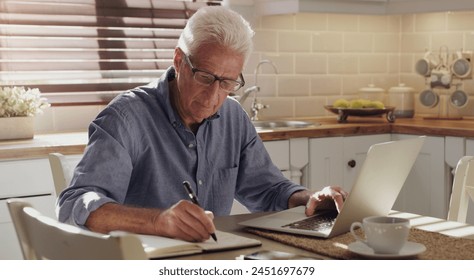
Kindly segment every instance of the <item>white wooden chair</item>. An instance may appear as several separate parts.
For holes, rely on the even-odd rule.
[[[102,259],[106,260],[123,259],[147,259],[144,249],[140,240],[137,236],[128,233],[118,232],[107,235],[92,232],[70,225],[59,222],[49,217],[42,215],[27,202],[20,199],[8,199],[7,203],[20,244],[24,258],[29,260],[40,259],[69,260],[89,259],[94,260]]]
[[[474,201],[474,156],[463,156],[459,161],[456,167],[453,183],[452,191],[449,210],[448,215],[448,220],[461,222],[465,223],[467,218],[469,201],[471,200]]]
[[[60,153],[50,153],[48,156],[55,188],[56,194],[58,196],[62,190],[66,188],[69,184],[71,180],[73,175],[74,167],[72,163],[69,163],[64,155]]]

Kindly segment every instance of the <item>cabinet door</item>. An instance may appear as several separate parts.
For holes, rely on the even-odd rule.
[[[42,158],[40,159],[10,160],[4,161],[0,161],[0,259],[22,259],[22,255],[16,235],[6,203],[7,198],[13,198],[20,197],[25,200],[31,202],[34,207],[44,214],[51,217],[56,217],[55,212],[55,200],[56,200],[51,170],[48,158]]]
[[[358,136],[344,137],[343,142],[343,160],[342,164],[343,172],[343,182],[342,187],[347,191],[351,190],[357,176],[359,172],[360,168],[365,160],[369,149],[373,145],[379,143],[386,142],[391,140],[390,134],[381,134],[377,135],[368,135]],[[387,164],[390,164],[389,159],[387,159]]]
[[[311,190],[316,191],[321,189],[322,187],[330,185],[336,185],[343,186],[343,171],[342,167],[343,157],[343,137],[328,137],[326,138],[314,138],[309,140],[309,183]]]
[[[367,152],[371,145],[378,143],[390,141],[390,134],[382,134],[378,135],[371,135],[344,137],[338,137],[318,138],[310,139],[310,145],[309,149],[310,157],[310,185],[312,190],[318,190],[327,185],[335,185],[343,187],[346,191],[350,191],[361,166],[365,159]]]
[[[51,170],[48,159],[30,159],[28,160],[16,160],[0,161],[0,199],[5,198],[23,196],[41,195],[54,193],[54,187]]]
[[[430,136],[427,137],[420,153],[395,203],[393,209],[423,215],[446,219],[449,200],[450,186],[446,179],[447,169],[445,166],[444,147],[445,149],[444,137],[436,137]],[[405,139],[418,136],[410,135],[393,134],[393,140]]]
[[[277,141],[266,141],[263,143],[273,162],[281,171],[289,171],[290,169],[290,149],[289,140],[279,140]],[[290,178],[289,172],[287,172],[285,176],[288,178]]]
[[[450,168],[454,173],[454,171],[459,160],[466,154],[465,149],[466,144],[465,143],[465,138],[461,137],[456,137],[446,136],[445,139],[445,161],[449,169]]]
[[[309,161],[309,157],[308,138],[293,138],[289,140],[290,154],[290,178],[294,183],[302,185],[307,186],[307,168]]]

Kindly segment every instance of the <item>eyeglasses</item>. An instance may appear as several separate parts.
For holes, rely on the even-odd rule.
[[[240,81],[236,80],[222,78],[215,75],[204,70],[201,70],[194,67],[186,54],[184,54],[185,62],[190,66],[193,73],[194,80],[200,84],[208,86],[212,85],[216,80],[219,81],[219,88],[227,92],[233,92],[238,90],[244,86],[245,82],[242,73],[239,74]]]

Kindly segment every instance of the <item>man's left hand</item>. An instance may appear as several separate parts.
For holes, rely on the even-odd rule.
[[[308,217],[312,215],[319,210],[327,209],[336,208],[339,213],[342,209],[345,200],[348,195],[349,194],[340,187],[334,186],[327,186],[320,191],[316,192],[310,196],[310,197],[306,205],[305,213]]]

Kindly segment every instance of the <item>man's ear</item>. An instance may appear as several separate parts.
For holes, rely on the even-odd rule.
[[[183,55],[183,51],[178,47],[176,47],[174,51],[174,55],[173,62],[174,67],[177,73],[179,72],[181,63],[182,63]]]

